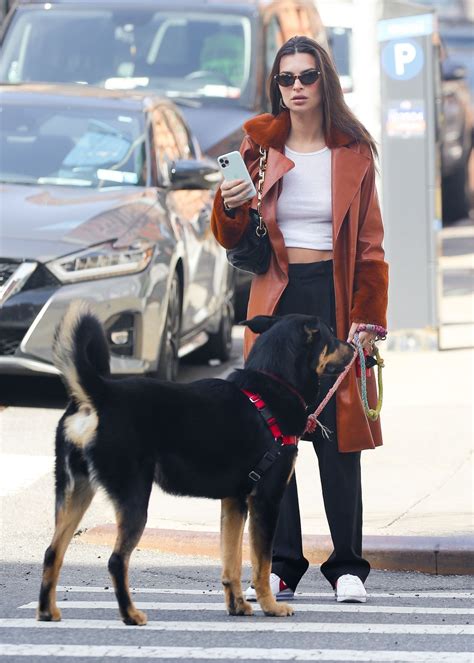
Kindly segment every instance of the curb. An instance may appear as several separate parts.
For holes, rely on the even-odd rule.
[[[432,574],[445,575],[474,575],[474,536],[469,535],[453,536],[372,536],[364,536],[364,555],[374,569],[381,569],[399,571],[415,571]],[[214,532],[147,528],[137,546],[143,549],[154,549],[162,552],[188,556],[209,557],[220,561],[220,533]],[[326,560],[332,551],[332,543],[329,536],[308,535],[303,537],[305,555],[310,563],[319,564]],[[116,525],[100,525],[82,532],[76,539],[85,544],[104,545],[113,546],[116,535]],[[248,535],[244,534],[243,560],[250,561]]]

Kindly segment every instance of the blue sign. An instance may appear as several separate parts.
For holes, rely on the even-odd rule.
[[[377,37],[378,41],[387,41],[393,39],[399,39],[420,36],[424,36],[432,34],[435,27],[434,20],[434,16],[431,12],[430,14],[415,15],[382,20],[377,23]]]
[[[383,68],[389,77],[396,80],[408,80],[418,75],[421,71],[424,65],[424,54],[420,44],[416,40],[406,38],[390,41],[383,47],[381,58]]]

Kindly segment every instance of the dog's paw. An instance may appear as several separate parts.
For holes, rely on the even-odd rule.
[[[293,615],[294,611],[293,607],[288,604],[279,602],[275,602],[275,604],[271,606],[262,606],[262,609],[267,616],[284,617]]]
[[[246,601],[242,596],[236,601],[234,606],[232,610],[228,608],[229,615],[236,616],[253,616],[253,609],[250,603]]]
[[[143,612],[137,609],[134,609],[129,611],[127,616],[123,618],[123,622],[127,625],[142,626],[147,624],[147,615]]]
[[[61,621],[61,611],[56,607],[49,610],[41,610],[37,609],[36,616],[37,621],[52,621],[57,622]]]

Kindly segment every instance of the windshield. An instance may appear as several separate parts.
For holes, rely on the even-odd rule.
[[[154,11],[139,9],[52,8],[48,10],[41,8],[19,8],[5,38],[0,66],[0,79],[9,82],[39,81],[79,83],[126,89],[139,87],[165,91],[171,97],[239,99],[248,83],[250,67],[250,21],[247,17],[213,13],[193,13]]]
[[[146,154],[141,114],[119,113],[113,110],[75,108],[64,106],[60,108],[43,105],[29,105],[8,102],[0,106],[0,180],[4,182],[34,184],[49,184],[98,188],[122,185],[144,185],[146,181]]]

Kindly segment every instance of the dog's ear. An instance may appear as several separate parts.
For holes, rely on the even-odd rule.
[[[318,328],[310,327],[306,325],[304,325],[304,330],[307,336],[307,343],[309,344],[316,340],[318,336],[320,333],[320,329]]]
[[[257,334],[261,334],[271,328],[274,324],[280,320],[280,316],[268,316],[261,315],[251,318],[253,319],[245,320],[239,323],[239,325],[246,326],[253,332]]]

